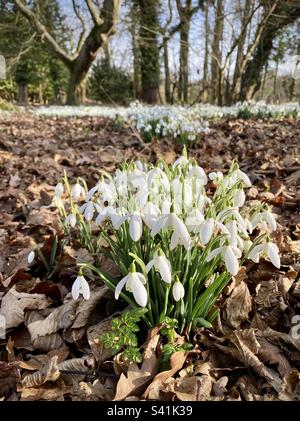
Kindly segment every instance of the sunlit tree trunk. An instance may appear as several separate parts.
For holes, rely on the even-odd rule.
[[[224,7],[223,0],[215,0],[215,20],[213,38],[212,44],[211,63],[211,102],[215,104],[222,105],[222,58],[221,43],[223,34],[224,20]]]

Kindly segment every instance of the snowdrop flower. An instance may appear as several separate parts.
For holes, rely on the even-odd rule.
[[[183,156],[181,156],[176,160],[175,161],[173,164],[173,168],[179,167],[182,168],[186,167],[189,163],[189,162],[188,158],[182,155]],[[178,134],[180,134],[179,132]]]
[[[149,261],[149,262],[146,266],[147,274],[151,269],[153,266],[157,272],[158,271],[160,274],[163,281],[169,284],[171,283],[172,274],[171,273],[171,264],[162,251],[158,251],[160,252],[155,252],[154,255],[153,259]]]
[[[81,196],[85,197],[85,191],[83,187],[78,183],[77,183],[72,187],[71,191],[71,195],[74,200],[79,200]]]
[[[219,181],[223,179],[223,173],[219,171],[217,172],[211,172],[209,175],[209,179],[213,181]]]
[[[188,251],[190,244],[190,237],[187,229],[185,225],[181,219],[173,212],[162,216],[154,225],[151,232],[153,238],[157,233],[163,229],[167,229],[169,227],[173,228],[173,233],[171,239],[170,249],[172,250],[177,247],[178,244],[182,244]]]
[[[84,204],[79,208],[79,211],[82,215],[83,213],[85,218],[87,222],[91,221],[93,219],[94,211],[95,213],[95,208],[100,210],[101,209],[98,205],[93,202],[90,201]]]
[[[117,284],[115,291],[115,299],[118,299],[121,292],[124,287],[127,291],[132,292],[135,300],[138,305],[142,307],[146,307],[148,298],[147,295],[147,291],[144,285],[146,284],[146,279],[142,274],[135,271],[135,264],[131,264],[130,272]]]
[[[276,220],[275,219],[271,212],[267,211],[265,211],[256,214],[251,221],[251,222],[253,229],[260,223],[262,226],[262,227],[266,229],[269,228],[271,232],[276,230],[277,226]]]
[[[264,257],[272,263],[276,268],[280,269],[281,264],[280,260],[279,251],[277,245],[267,240],[265,244],[260,244],[254,247],[250,252],[248,256],[248,258],[255,262],[256,264],[259,260],[259,257],[262,256]]]
[[[72,213],[73,214],[68,215],[65,219],[65,224],[68,225],[70,225],[73,229],[76,225],[76,221],[77,223],[76,216],[76,215]]]
[[[142,231],[143,229],[142,225],[142,220],[141,213],[138,211],[134,211],[129,217],[129,232],[130,236],[133,241],[139,241],[142,235]]]
[[[183,286],[181,282],[177,279],[173,285],[172,292],[174,300],[177,302],[184,298],[185,292],[184,286]]]
[[[149,171],[147,178],[148,189],[149,188],[151,188],[154,181],[158,182],[163,188],[166,192],[169,192],[170,191],[170,187],[169,180],[167,176],[164,171],[161,170],[161,169],[157,167]]]
[[[154,204],[151,202],[147,202],[143,208],[142,211],[142,218],[145,224],[146,224],[148,228],[152,229],[153,226],[157,219],[161,213],[159,207]]]
[[[233,172],[232,176],[236,176],[238,179],[242,180],[246,188],[247,187],[251,187],[252,184],[248,176],[244,172],[239,169]]]
[[[233,206],[236,207],[242,207],[244,205],[246,196],[243,189],[239,189],[235,192],[233,200]]]
[[[206,261],[209,262],[219,255],[221,256],[225,263],[226,268],[229,273],[234,276],[238,273],[239,269],[239,265],[238,258],[236,257],[241,257],[241,253],[240,250],[235,247],[230,245],[226,245],[226,246],[219,247],[211,251],[208,255]]]
[[[185,220],[185,223],[187,227],[190,232],[198,233],[200,231],[201,225],[202,225],[204,221],[204,217],[203,215],[198,208],[192,208],[187,214],[187,216]]]
[[[202,181],[204,185],[207,184],[207,177],[202,167],[198,166],[199,165],[195,165],[191,167],[187,175],[188,178],[196,178]]]
[[[71,290],[72,296],[74,300],[77,300],[80,294],[82,294],[84,298],[84,299],[88,300],[90,297],[90,288],[88,283],[84,277],[85,276],[79,275],[74,282]]]
[[[28,255],[27,259],[28,263],[29,264],[30,264],[34,261],[35,257],[35,252],[33,251],[31,251]]]
[[[62,183],[58,183],[55,188],[54,193],[55,196],[57,197],[61,197],[64,193],[64,187]]]
[[[206,245],[210,240],[213,234],[215,227],[215,223],[214,219],[211,218],[206,221],[200,226],[200,240],[203,245]]]

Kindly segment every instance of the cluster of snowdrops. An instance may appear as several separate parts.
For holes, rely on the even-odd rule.
[[[56,186],[53,204],[59,211],[60,219],[66,235],[74,234],[91,253],[103,253],[113,261],[122,275],[116,279],[102,270],[101,266],[84,263],[79,265],[78,275],[72,287],[73,298],[77,300],[81,293],[85,299],[89,299],[90,289],[86,274],[91,270],[114,291],[115,299],[124,299],[131,308],[147,308],[144,318],[149,327],[162,322],[166,317],[178,320],[180,332],[189,332],[198,325],[211,326],[219,311],[216,302],[224,288],[248,258],[257,263],[261,257],[271,261],[275,267],[280,268],[280,259],[277,246],[271,240],[270,235],[276,228],[276,221],[266,205],[261,203],[254,207],[245,206],[245,189],[251,186],[250,178],[234,162],[227,174],[212,172],[207,175],[194,159],[188,159],[185,150],[182,156],[169,166],[161,159],[154,165],[138,162],[128,162],[111,175],[102,170],[98,183],[89,190],[84,179],[78,178],[76,185],[70,185],[66,174]]]

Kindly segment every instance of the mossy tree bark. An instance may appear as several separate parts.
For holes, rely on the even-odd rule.
[[[141,100],[150,104],[156,104],[159,100],[160,74],[159,46],[158,45],[158,33],[159,29],[158,22],[158,8],[159,4],[158,0],[137,0],[139,7],[140,28],[139,33],[140,37],[139,41],[140,51],[141,77]]]

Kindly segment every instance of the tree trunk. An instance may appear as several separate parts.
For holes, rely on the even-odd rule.
[[[272,14],[269,18],[254,52],[252,59],[248,61],[242,77],[241,86],[241,90],[239,100],[243,101],[252,99],[254,95],[260,87],[262,81],[261,78],[261,74],[265,64],[268,60],[273,47],[273,42],[280,30],[284,27],[295,22],[300,15],[300,7],[294,2],[290,1],[282,2],[280,1],[275,8]]]
[[[163,57],[164,61],[165,79],[165,99],[166,103],[171,103],[171,82],[169,64],[168,44],[168,42],[166,37],[164,37],[163,40]]]
[[[141,97],[141,64],[140,49],[138,41],[138,20],[135,2],[133,0],[131,11],[131,21],[130,30],[132,42],[133,64],[133,90],[134,98],[137,99]]]
[[[222,105],[222,64],[221,39],[222,41],[224,18],[224,13],[223,0],[216,0],[215,24],[214,29],[214,33],[212,45],[211,71],[211,78],[212,82],[211,93],[211,102],[218,105]]]
[[[18,104],[21,105],[28,105],[28,87],[26,82],[19,82],[18,87]]]
[[[180,19],[180,66],[179,75],[178,94],[178,98],[180,102],[184,103],[188,102],[188,72],[189,43],[190,20],[191,8],[191,0],[186,0],[186,5],[182,6],[181,0],[177,0],[177,7]]]
[[[138,0],[140,8],[139,10],[140,22],[140,43],[141,65],[141,82],[142,88],[141,97],[142,101],[151,104],[156,104],[159,100],[160,74],[160,68],[159,53],[157,33],[158,31],[158,18],[157,14],[158,4],[158,0]]]
[[[251,8],[251,3],[253,4],[252,0],[245,0],[244,8],[244,12],[241,21],[241,27],[242,29],[239,38],[237,49],[237,53],[235,66],[233,79],[231,93],[229,101],[235,103],[238,99],[240,92],[241,88],[242,66],[244,52],[244,48],[247,35],[247,31],[244,29],[248,21]]]
[[[203,87],[202,100],[204,103],[208,102],[209,97],[208,84],[209,86],[208,79],[208,69],[209,47],[209,36],[210,32],[209,19],[209,1],[207,0],[205,6],[205,52],[203,68]]]

